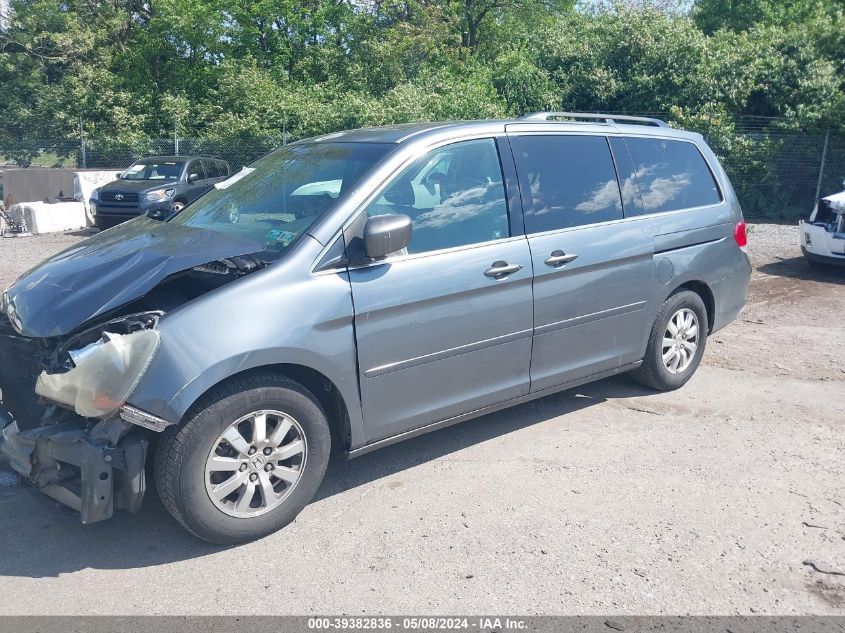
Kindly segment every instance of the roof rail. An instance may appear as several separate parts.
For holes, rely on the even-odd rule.
[[[659,127],[669,127],[667,123],[661,119],[626,115],[621,115],[594,113],[560,112],[537,112],[524,115],[517,120],[522,121],[528,121],[543,122],[558,118],[563,118],[577,120],[582,120],[599,121],[608,124],[613,124],[617,122],[641,124]]]

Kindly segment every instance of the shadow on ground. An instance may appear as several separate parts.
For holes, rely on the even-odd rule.
[[[207,544],[191,536],[166,512],[154,491],[149,490],[142,509],[136,516],[120,511],[111,520],[87,526],[82,525],[77,514],[27,486],[18,486],[15,494],[0,498],[0,528],[4,552],[0,559],[0,576],[51,577],[88,568],[101,569],[129,569],[153,566],[214,554],[227,548]],[[324,499],[471,446],[613,399],[641,397],[652,393],[624,377],[616,377],[557,394],[418,437],[349,461],[341,455],[334,456],[315,500]]]
[[[797,257],[787,258],[759,266],[756,270],[764,274],[801,280],[813,281],[841,285],[845,285],[845,267],[837,267],[832,265],[816,264],[811,264],[805,257]]]
[[[80,237],[90,237],[100,232],[100,229],[92,227],[87,228],[81,229],[66,232],[65,234]]]

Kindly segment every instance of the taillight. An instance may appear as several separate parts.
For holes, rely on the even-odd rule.
[[[747,234],[746,225],[745,221],[741,221],[735,225],[734,232],[734,238],[736,242],[740,249],[745,250],[747,245]]]

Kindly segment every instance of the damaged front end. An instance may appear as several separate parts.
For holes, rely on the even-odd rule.
[[[808,221],[799,222],[802,253],[811,261],[839,265],[845,265],[845,191],[820,199]]]
[[[156,421],[124,404],[148,366],[158,347],[159,335],[155,328],[161,312],[149,312],[122,317],[86,330],[51,347],[49,342],[29,340],[0,325],[0,350],[15,349],[21,367],[44,367],[35,380],[35,393],[28,402],[24,391],[12,396],[9,387],[16,375],[12,363],[0,363],[0,383],[5,387],[0,405],[0,451],[7,456],[12,467],[46,494],[80,512],[84,524],[111,518],[115,508],[138,511],[145,492],[145,467],[148,439],[142,426],[150,427]],[[31,375],[21,381],[32,385]],[[158,431],[168,425],[161,419]],[[41,415],[37,421],[32,418],[33,413]]]
[[[91,427],[82,420],[38,427],[25,431],[20,430],[10,414],[0,409],[0,424],[5,424],[0,442],[0,449],[10,460],[12,467],[47,495],[79,512],[83,523],[91,523],[111,518],[115,508],[136,512],[140,508],[145,492],[145,465],[148,442],[140,433],[131,433],[131,425],[116,417]],[[120,438],[117,443],[112,443],[103,436]]]
[[[0,450],[8,457],[13,468],[48,495],[79,511],[85,524],[109,518],[117,507],[137,511],[145,493],[145,464],[150,431],[162,431],[171,423],[125,404],[161,346],[159,320],[167,312],[262,268],[265,262],[249,254],[262,252],[263,244],[206,230],[140,218],[94,236],[52,257],[20,277],[0,297]]]

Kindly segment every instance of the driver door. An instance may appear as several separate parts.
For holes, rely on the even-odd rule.
[[[431,151],[400,172],[366,211],[369,216],[396,212],[410,216],[414,230],[407,251],[348,269],[355,309],[355,328],[366,439],[369,443],[514,398],[528,392],[533,313],[531,257],[525,235],[510,230],[507,190],[494,138],[457,142]],[[436,183],[421,171],[440,173]],[[417,195],[421,186],[426,195]]]

